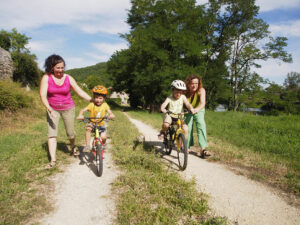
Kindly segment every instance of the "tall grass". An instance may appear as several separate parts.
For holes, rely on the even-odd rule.
[[[267,116],[259,116],[238,112],[215,112],[207,111],[206,118],[208,130],[208,135],[230,143],[236,146],[241,150],[247,149],[263,156],[265,160],[287,168],[284,173],[284,177],[278,177],[289,185],[289,190],[300,194],[300,117],[293,115]]]
[[[291,115],[271,116],[257,116],[249,114],[237,112],[212,112],[208,111],[206,115],[206,119],[208,126],[208,134],[219,138],[241,147],[246,146],[256,152],[263,153],[268,153],[272,155],[288,162],[288,166],[298,171],[300,170],[300,117]]]
[[[117,206],[117,224],[225,224],[224,220],[220,218],[212,218],[207,215],[208,206],[204,195],[196,191],[194,182],[187,182],[181,179],[178,174],[171,169],[166,168],[160,159],[160,156],[156,154],[154,148],[140,142],[135,138],[140,135],[137,130],[122,113],[116,111],[116,120],[110,123],[109,129],[109,133],[112,138],[112,149],[114,161],[119,165],[123,172],[114,184],[114,188],[120,196]]]
[[[31,96],[24,94],[24,90],[26,89],[20,89],[20,84],[12,82],[13,81],[6,81],[0,80],[0,110],[4,110],[4,109],[12,111],[16,111],[18,109],[23,108],[30,107],[33,100]]]

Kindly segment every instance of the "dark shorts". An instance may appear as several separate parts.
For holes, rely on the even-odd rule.
[[[93,123],[88,123],[87,127],[91,127],[92,128],[92,132],[95,132],[96,126],[97,125],[91,124]],[[105,132],[106,130],[105,126],[103,124],[102,126],[98,126],[97,127],[100,131]]]

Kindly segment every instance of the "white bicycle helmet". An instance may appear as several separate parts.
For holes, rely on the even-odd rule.
[[[186,90],[186,86],[184,82],[181,80],[174,80],[171,85],[171,87],[173,87],[180,90]]]

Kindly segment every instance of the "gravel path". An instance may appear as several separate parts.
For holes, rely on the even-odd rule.
[[[262,184],[248,179],[241,175],[237,175],[222,165],[208,162],[194,155],[189,154],[187,169],[180,174],[185,178],[190,179],[195,178],[198,190],[208,194],[210,196],[209,203],[211,210],[214,215],[228,218],[230,224],[249,225],[300,225],[300,210],[287,204],[286,202]],[[140,121],[128,117],[132,123],[134,123],[145,138],[145,141],[155,145],[161,149],[161,142],[157,137],[158,131]],[[165,161],[170,163],[175,170],[178,170],[178,165],[177,156],[173,150],[171,156],[164,156]]]
[[[65,172],[54,177],[53,181],[55,184],[55,191],[53,194],[53,198],[55,211],[38,222],[42,224],[57,225],[93,225],[97,224],[102,225],[111,224],[114,218],[114,211],[115,207],[113,198],[111,195],[111,183],[115,180],[118,175],[118,173],[112,162],[108,147],[104,154],[104,165],[102,177],[97,177],[95,164],[92,160],[92,153],[81,153],[80,158],[75,158],[73,163],[67,168]]]

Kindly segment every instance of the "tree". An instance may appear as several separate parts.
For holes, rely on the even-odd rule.
[[[88,89],[92,90],[94,86],[95,87],[97,85],[101,85],[105,86],[105,85],[99,76],[91,75],[87,77],[83,82],[87,85]]]
[[[266,23],[258,17],[258,8],[253,0],[246,1],[240,0],[211,0],[205,5],[196,5],[194,0],[167,0],[155,1],[131,0],[132,6],[128,14],[127,22],[130,26],[131,30],[129,34],[121,35],[129,42],[129,50],[124,53],[117,53],[110,60],[110,71],[113,75],[115,81],[114,85],[121,89],[133,88],[131,99],[135,99],[135,103],[151,107],[160,104],[167,94],[171,80],[180,79],[184,80],[186,76],[192,73],[200,74],[203,78],[203,82],[207,92],[207,106],[212,109],[219,103],[227,103],[233,110],[237,110],[242,101],[249,103],[254,98],[251,89],[255,86],[261,86],[264,82],[258,75],[252,72],[252,68],[261,66],[256,61],[272,58],[287,62],[291,62],[291,56],[285,50],[287,38],[283,37],[271,37]],[[251,97],[246,96],[251,93]]]
[[[10,33],[4,30],[1,30],[0,37],[0,43],[1,47],[12,53],[16,53],[14,52],[21,53],[25,53],[29,54],[30,52],[26,46],[27,45],[30,38],[28,37],[24,34],[19,33],[16,29],[17,28],[13,28]]]
[[[9,50],[11,46],[10,37],[8,33],[9,32],[7,32],[3,30],[1,30],[0,33],[0,47],[6,50],[6,51],[10,51]]]
[[[130,103],[135,105],[140,104],[144,107],[150,107],[151,112],[157,107],[170,92],[170,85],[173,79],[185,79],[188,74],[195,73],[204,75],[206,69],[204,53],[209,47],[206,43],[207,39],[202,31],[206,25],[204,18],[205,14],[203,6],[196,6],[194,0],[172,0],[154,1],[132,0],[132,6],[129,12],[127,21],[131,28],[131,33],[122,36],[129,42],[129,50],[124,50],[124,54],[120,53],[114,55],[109,62],[109,71],[113,73],[115,88],[126,89],[131,86]]]
[[[243,90],[243,87],[247,85],[247,81],[251,75],[251,68],[260,66],[257,62],[257,60],[266,60],[270,58],[278,59],[288,63],[292,61],[291,55],[287,53],[284,49],[287,45],[287,38],[283,37],[271,37],[268,29],[268,25],[262,19],[258,18],[258,13],[259,7],[255,5],[255,0],[244,1],[242,0],[221,0],[217,2],[224,5],[225,9],[220,15],[220,23],[228,43],[231,45],[229,62],[230,82],[232,89],[232,102],[231,106],[233,110],[237,110],[240,104],[238,96],[242,94]]]
[[[40,79],[41,75],[36,62],[35,61],[35,57],[36,56],[23,53],[15,52],[12,56],[12,57],[14,64],[15,69],[13,75],[13,80],[20,83],[25,86],[27,85],[34,86],[38,86],[39,84]]]
[[[287,74],[287,78],[284,81],[284,86],[285,86],[287,90],[299,90],[300,88],[300,73],[295,72],[291,72]]]
[[[34,54],[30,54],[30,51],[26,47],[30,38],[26,36],[27,35],[19,33],[14,27],[11,32],[6,31],[1,29],[0,36],[0,46],[10,52],[13,60],[15,69],[14,68],[13,79],[15,81],[22,82],[22,85],[26,85],[37,86],[39,83],[40,77],[40,69],[39,71],[36,61],[35,63],[36,57]]]

